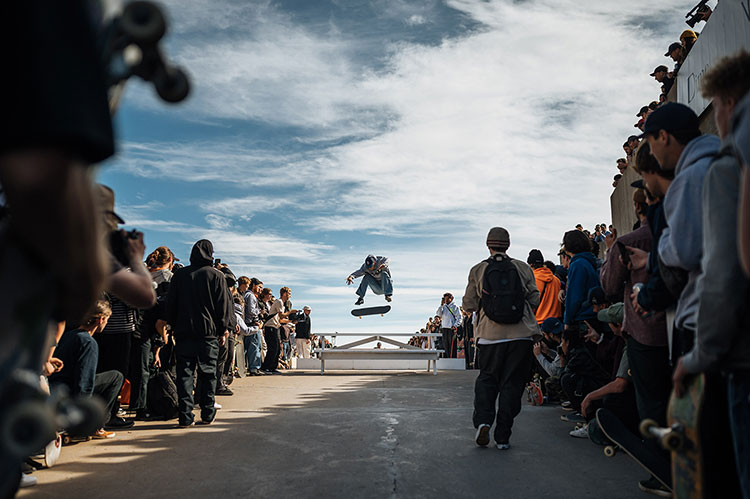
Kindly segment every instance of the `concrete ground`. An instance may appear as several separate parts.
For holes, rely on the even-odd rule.
[[[216,398],[224,406],[211,426],[174,429],[175,422],[144,422],[110,440],[82,443],[64,447],[60,460],[54,468],[35,472],[40,484],[19,493],[20,498],[105,497],[109,498],[228,497],[415,498],[483,497],[576,498],[620,498],[643,497],[636,482],[648,476],[623,453],[609,459],[592,442],[567,436],[572,426],[559,420],[560,408],[525,406],[515,422],[510,451],[476,447],[471,423],[474,371],[444,371],[435,376],[422,372],[328,372],[323,376],[313,371],[293,372],[283,375],[245,378],[233,382],[234,396]]]

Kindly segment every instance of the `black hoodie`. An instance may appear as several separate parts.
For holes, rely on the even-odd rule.
[[[171,282],[167,299],[167,320],[175,333],[176,338],[196,339],[213,338],[221,335],[230,327],[234,313],[224,274],[213,267],[213,244],[209,241],[204,239],[195,243],[191,252],[190,265],[175,272]]]

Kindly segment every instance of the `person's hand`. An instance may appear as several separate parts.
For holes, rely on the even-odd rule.
[[[59,372],[63,369],[64,365],[63,361],[60,359],[55,357],[51,357],[45,364],[43,367],[43,373],[45,376],[49,376],[54,373]]]
[[[229,334],[229,330],[225,330],[223,335],[220,336],[218,340],[219,340],[219,345],[223,347],[225,344]]]
[[[630,298],[635,312],[642,316],[646,315],[648,312],[641,307],[638,302],[638,295],[640,291],[641,290],[637,289],[630,294]]]
[[[562,303],[566,302],[565,301],[565,290],[563,289],[561,289],[558,294],[558,301]]]
[[[453,326],[452,329],[454,332],[457,332],[457,328],[458,330],[457,326]]]
[[[534,356],[536,356],[540,355],[541,351],[542,351],[541,344],[542,343],[538,342],[533,345],[533,352]]]
[[[235,327],[235,334],[240,334],[241,330],[241,329],[238,323]]]
[[[581,404],[581,408],[580,412],[584,417],[588,417],[587,414],[591,401],[590,394],[588,394],[583,400]]]
[[[685,387],[684,383],[685,377],[689,375],[683,363],[683,358],[680,358],[674,371],[673,376],[674,393],[679,399],[683,396],[685,392]]]
[[[616,239],[616,236],[614,232],[611,232],[611,233],[605,236],[604,241],[606,246],[608,250],[612,247]]]
[[[134,239],[127,237],[127,233],[121,229],[122,236],[127,238],[127,243],[125,251],[131,262],[136,261],[143,261],[146,247],[144,240],[144,234],[141,232],[137,232],[138,237]]]
[[[539,342],[539,343],[542,353],[547,354],[551,353],[550,352],[550,350],[548,346],[543,342]]]
[[[641,249],[629,246],[626,246],[630,259],[630,263],[629,270],[637,270],[642,269],[646,267],[648,261],[649,253]]]
[[[346,281],[347,285],[348,285],[352,284],[354,279],[353,276],[349,275],[346,279]]]
[[[597,331],[592,328],[588,322],[584,321],[588,329],[585,335],[584,334],[584,339],[590,341],[594,343],[598,343],[600,335]]]
[[[157,350],[154,355],[154,367],[159,368],[163,367],[162,366],[161,360],[159,356],[159,352]]]

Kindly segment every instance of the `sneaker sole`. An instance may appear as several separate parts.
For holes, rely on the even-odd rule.
[[[672,493],[668,491],[659,489],[652,489],[645,487],[639,483],[638,486],[641,491],[647,493],[661,497],[670,498],[674,497]]]
[[[490,430],[490,426],[483,425],[478,429],[475,437],[475,441],[478,446],[485,447],[489,444],[490,440],[489,435]]]

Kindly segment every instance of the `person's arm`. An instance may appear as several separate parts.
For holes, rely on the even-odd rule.
[[[351,273],[350,276],[354,279],[361,277],[366,273],[366,268],[364,264],[359,268],[359,269]]]
[[[578,265],[570,265],[568,273],[568,277],[566,289],[564,319],[564,324],[571,325],[575,322],[575,319],[584,300],[583,292],[579,283],[581,271]]]
[[[738,237],[740,262],[746,276],[750,278],[750,164],[743,167],[739,204],[738,229]]]
[[[620,258],[620,252],[617,245],[613,245],[614,250],[608,251],[604,262],[600,271],[600,279],[605,295],[610,296],[624,296],[625,290],[624,284],[629,276],[628,270],[622,262]]]
[[[462,300],[462,306],[464,310],[470,313],[475,312],[479,310],[480,298],[477,281],[475,277],[475,267],[470,270],[467,285]]]
[[[129,259],[130,271],[124,268],[109,276],[106,286],[107,291],[134,308],[145,309],[154,305],[156,298],[152,280],[150,274],[142,261],[145,250],[145,246],[142,233],[139,233],[139,237],[135,239],[127,239],[126,253]]]
[[[670,186],[664,202],[664,210],[668,226],[664,230],[659,241],[658,254],[665,265],[672,267],[678,267],[689,271],[699,270],[701,266],[702,242],[703,227],[699,202],[702,196],[703,184],[702,178],[693,174],[689,170],[677,176]]]
[[[382,270],[384,271],[389,269],[389,259],[386,257],[377,257],[376,262],[376,270]]]
[[[531,305],[533,311],[536,312],[541,300],[541,295],[537,285],[536,278],[533,272],[529,266],[520,262],[523,269],[521,276],[525,279],[524,285],[526,292],[525,300]]]
[[[621,393],[625,391],[628,385],[628,381],[619,377],[598,389],[587,394],[581,404],[581,413],[584,417],[588,417],[587,413],[590,406],[591,402],[601,399],[608,395],[612,394]]]

